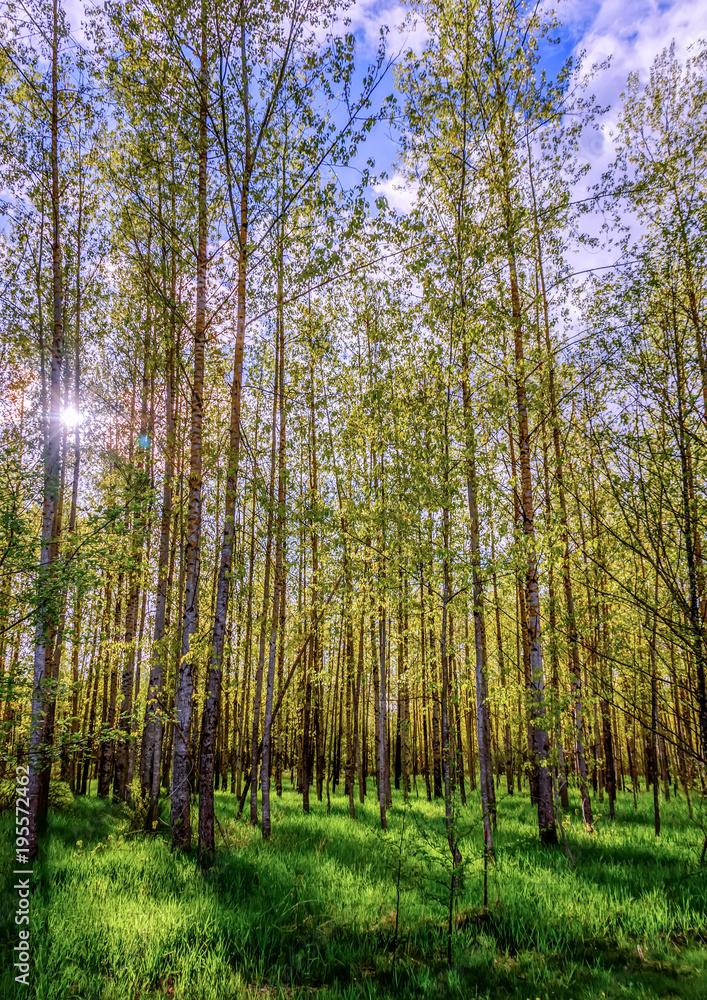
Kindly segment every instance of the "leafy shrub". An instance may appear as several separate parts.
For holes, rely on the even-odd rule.
[[[68,811],[74,803],[74,796],[67,781],[51,780],[49,788],[49,807],[60,812]],[[17,795],[17,786],[13,778],[5,778],[0,783],[0,812],[14,808]]]

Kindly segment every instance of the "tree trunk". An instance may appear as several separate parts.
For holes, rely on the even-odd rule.
[[[106,798],[109,794],[113,769],[115,740],[104,735],[99,750],[98,777],[97,793],[99,797]],[[114,730],[116,718],[117,684],[117,657],[115,651],[107,655],[106,670],[110,660],[110,688],[108,693],[106,686],[107,674],[104,683],[104,707],[103,711],[105,724],[109,730]],[[116,599],[113,628],[113,643],[117,645],[122,615],[122,599],[123,571],[119,573],[116,589]]]
[[[54,523],[59,500],[61,473],[61,371],[64,342],[62,265],[60,217],[59,134],[59,55],[60,33],[58,0],[53,0],[53,26],[51,56],[51,153],[52,257],[53,328],[51,352],[49,415],[46,426],[41,534],[41,550],[38,574],[38,602],[36,622],[30,735],[29,746],[29,780],[27,793],[29,800],[28,853],[30,861],[37,858],[39,847],[38,838],[46,817],[46,808],[41,801],[41,789],[44,772],[52,768],[45,744],[45,721],[56,700],[56,692],[46,670],[52,661],[49,655],[52,635],[57,618],[52,595],[52,580],[58,553],[54,544]]]
[[[485,654],[483,610],[483,593],[480,568],[480,534],[477,495],[475,440],[470,388],[467,345],[464,341],[462,364],[462,389],[466,439],[466,473],[467,499],[469,512],[472,573],[476,695],[477,741],[480,775],[481,802],[485,851],[489,854],[493,854],[493,840],[489,800],[493,792],[493,770],[491,752],[484,723],[486,707],[484,698],[485,690]]]
[[[533,726],[533,746],[537,779],[538,817],[541,842],[552,845],[557,842],[552,794],[551,774],[548,765],[548,735],[544,723],[545,712],[543,662],[541,641],[538,566],[535,544],[534,508],[532,482],[530,435],[529,435],[523,327],[523,315],[517,276],[511,205],[510,186],[507,175],[507,153],[505,149],[505,139],[502,132],[502,159],[504,177],[503,200],[507,239],[507,251],[512,307],[512,324],[514,340],[516,400],[521,484],[520,506],[526,550],[527,565],[525,579],[525,595],[530,674],[531,715]]]
[[[169,588],[170,548],[170,532],[172,516],[172,488],[175,439],[174,416],[174,355],[172,345],[176,337],[175,297],[176,289],[176,270],[173,266],[172,281],[171,335],[166,357],[165,391],[166,435],[164,454],[165,463],[160,528],[155,616],[140,765],[140,783],[143,796],[149,800],[146,816],[146,825],[149,829],[157,819],[163,730],[164,698],[164,676],[166,660],[165,631]]]
[[[278,638],[278,629],[282,628],[280,617],[281,597],[284,585],[284,563],[283,556],[285,525],[285,497],[286,412],[284,382],[285,365],[284,360],[285,344],[283,298],[283,250],[284,232],[280,240],[280,252],[278,272],[278,304],[276,330],[277,342],[276,358],[279,367],[277,396],[279,409],[278,486],[278,505],[276,533],[275,573],[269,653],[264,722],[261,777],[262,793],[262,834],[264,839],[269,839],[271,830],[270,803],[270,773],[273,696]]]
[[[174,730],[172,757],[171,810],[172,847],[187,849],[191,847],[191,799],[194,765],[191,754],[195,661],[190,645],[197,628],[199,587],[202,508],[202,448],[204,377],[206,337],[207,220],[207,106],[208,102],[207,33],[205,7],[202,3],[201,14],[201,45],[199,79],[200,102],[199,121],[198,218],[196,309],[194,332],[194,367],[191,391],[191,426],[188,522],[181,654],[175,691]],[[207,811],[207,807],[200,810],[200,828]]]

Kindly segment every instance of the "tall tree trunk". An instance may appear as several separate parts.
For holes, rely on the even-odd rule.
[[[191,799],[194,764],[190,752],[193,713],[195,661],[190,645],[198,623],[198,611],[202,506],[202,450],[204,375],[206,336],[207,220],[207,134],[208,88],[206,8],[202,1],[201,14],[201,45],[199,79],[198,237],[197,246],[196,306],[194,332],[194,366],[191,393],[191,420],[189,501],[181,655],[175,692],[174,727],[172,759],[171,808],[172,847],[187,849],[191,847]],[[200,808],[200,829],[203,814],[209,810]],[[207,781],[208,786],[213,795],[212,782]]]
[[[365,743],[365,735],[363,740],[364,744],[363,753],[361,746],[360,713],[360,704],[362,688],[362,678],[365,655],[365,615],[362,611],[360,624],[356,682],[353,701],[354,721],[353,725],[354,731],[354,752],[358,778],[359,801],[362,805],[365,801],[366,787],[366,771],[364,765]],[[365,728],[365,718],[363,724],[361,728]]]
[[[270,474],[268,499],[267,531],[263,587],[263,596],[256,677],[253,704],[253,711],[251,741],[250,792],[250,823],[256,826],[258,821],[257,802],[258,779],[257,772],[259,759],[258,754],[258,747],[262,698],[262,688],[265,660],[265,650],[270,602],[270,585],[275,493],[275,482],[277,431],[277,420],[279,389],[279,338],[276,343],[273,399],[271,423]]]
[[[379,609],[379,628],[380,684],[378,704],[379,708],[379,730],[378,785],[381,825],[382,830],[387,830],[386,804],[387,800],[387,772],[386,763],[387,741],[387,713],[386,709],[387,701],[386,674],[385,666],[386,662],[387,639],[385,605],[381,605]]]
[[[103,735],[99,751],[97,795],[103,799],[109,795],[111,779],[113,771],[115,742],[113,738]],[[114,729],[116,720],[117,684],[118,669],[117,654],[113,649],[107,656],[106,670],[110,661],[110,684],[109,693],[106,684],[108,679],[107,674],[104,683],[104,706],[103,711],[105,724],[110,732]],[[121,571],[118,576],[113,628],[113,645],[118,646],[122,616],[122,593],[124,573]]]
[[[157,819],[163,731],[164,697],[164,678],[166,659],[165,639],[167,607],[169,593],[170,535],[172,516],[172,489],[175,439],[174,416],[174,357],[173,344],[176,337],[175,295],[176,269],[172,269],[172,306],[170,312],[170,338],[166,353],[165,400],[166,436],[164,452],[164,472],[157,575],[157,588],[154,627],[140,764],[140,781],[142,793],[149,801],[146,817],[148,829]]]
[[[512,309],[512,325],[514,342],[516,403],[517,415],[521,489],[520,504],[526,554],[525,596],[527,617],[527,631],[530,667],[531,716],[533,724],[533,745],[537,778],[538,816],[540,839],[544,844],[553,844],[557,842],[550,770],[548,766],[549,747],[547,730],[544,724],[545,714],[543,661],[541,641],[538,563],[535,547],[535,517],[532,482],[531,451],[529,428],[524,349],[523,315],[517,274],[516,253],[513,235],[513,215],[504,124],[501,120],[501,159],[503,179],[502,194]]]
[[[451,591],[451,585],[449,563],[449,545],[450,541],[448,495],[448,444],[447,423],[445,414],[444,464],[443,537],[444,552],[442,604],[440,646],[441,672],[442,676],[440,705],[441,725],[441,765],[445,807],[445,822],[453,869],[461,863],[462,859],[454,826],[454,812],[452,800],[451,778],[452,762],[449,719],[449,664],[447,648],[448,636],[448,607]]]
[[[112,596],[110,574],[107,575],[102,618],[99,633],[99,639],[93,691],[91,696],[87,730],[88,735],[83,760],[83,769],[80,781],[80,794],[86,796],[89,772],[92,762],[92,757],[96,728],[98,690],[101,673],[101,664],[103,664],[104,686],[104,692],[108,665],[108,653],[105,649],[109,642],[110,634],[110,616]],[[105,696],[103,710],[106,711]]]
[[[249,251],[248,238],[250,185],[253,163],[248,90],[245,63],[245,26],[241,24],[241,53],[243,69],[242,94],[246,122],[245,135],[244,167],[240,190],[240,211],[238,235],[238,264],[236,318],[236,337],[230,411],[223,531],[221,542],[219,567],[213,627],[207,703],[209,707],[209,734],[215,734],[215,724],[211,720],[218,717],[217,686],[220,694],[220,675],[230,595],[230,589],[234,551],[238,472],[240,458],[242,385],[246,307],[246,280]],[[200,850],[206,864],[215,849],[213,803],[208,792],[202,804],[200,797],[199,830]],[[207,768],[210,755],[213,768],[213,756],[207,749]]]
[[[462,391],[466,438],[466,461],[467,499],[469,512],[472,573],[476,695],[477,739],[480,773],[481,801],[485,850],[488,855],[493,854],[493,840],[489,802],[493,791],[493,770],[491,749],[487,741],[484,721],[486,706],[484,698],[485,690],[485,654],[483,608],[483,593],[480,566],[480,531],[477,498],[476,455],[468,360],[468,347],[464,341],[462,363]]]
[[[654,820],[655,837],[659,837],[661,828],[660,807],[660,793],[658,769],[658,743],[657,734],[659,722],[659,714],[657,690],[656,640],[657,615],[653,625],[650,643],[651,669],[651,725],[649,746],[650,750],[650,777],[653,788]]]
[[[344,540],[343,560],[344,564],[345,594],[344,622],[345,636],[346,716],[347,742],[346,771],[345,786],[349,801],[349,814],[351,819],[355,819],[354,788],[354,779],[356,767],[357,741],[357,713],[354,670],[354,647],[352,599],[353,593],[350,562],[346,537],[346,523],[342,516],[342,536]]]
[[[491,525],[491,534],[492,583],[493,589],[495,613],[496,637],[501,685],[504,690],[506,686],[505,657],[501,627],[500,609],[496,568],[493,525]],[[504,751],[507,794],[511,797],[514,793],[513,776],[513,753],[510,721],[508,715],[508,705],[504,702],[504,709],[506,714],[504,724]]]
[[[427,676],[427,637],[425,613],[424,567],[420,564],[420,634],[421,656],[421,705],[423,740],[423,768],[425,780],[427,800],[432,801],[432,787],[430,769],[429,736],[428,729],[427,686],[426,680]]]
[[[262,790],[262,834],[264,839],[269,839],[271,830],[270,793],[271,734],[272,726],[273,697],[278,639],[278,631],[282,626],[280,619],[280,609],[284,580],[284,562],[283,557],[285,522],[285,502],[286,412],[284,382],[285,366],[284,362],[285,344],[283,296],[283,275],[284,265],[283,254],[284,230],[280,235],[277,299],[277,320],[276,324],[278,376],[279,435],[278,450],[278,505],[276,531],[275,571],[265,708],[263,732],[261,780]],[[283,185],[283,202],[285,196]]]
[[[309,670],[305,670],[304,685],[304,698],[300,764],[301,788],[303,799],[303,811],[308,814],[310,810],[309,792],[311,769],[310,734],[311,702],[311,691],[312,685],[311,681],[312,663],[314,659],[315,643],[310,644]]]
[[[31,720],[29,748],[29,777],[28,790],[29,806],[28,853],[30,862],[37,857],[39,848],[38,838],[46,817],[46,808],[41,801],[41,787],[44,772],[52,767],[45,743],[45,722],[56,701],[56,691],[48,675],[52,662],[49,653],[52,635],[57,618],[52,591],[52,586],[58,554],[54,545],[54,527],[59,498],[61,474],[61,371],[64,342],[62,264],[60,218],[59,127],[59,78],[60,12],[58,0],[53,0],[53,13],[51,59],[51,147],[50,156],[51,178],[53,332],[51,350],[49,412],[44,449],[44,471],[38,592],[39,596],[36,619]]]
[[[530,690],[531,682],[530,652],[526,601],[522,571],[518,570],[516,578],[516,601],[517,609],[516,620],[517,652],[517,660],[519,687],[519,725],[522,730],[522,718],[520,710],[520,691],[524,682],[527,690]],[[522,528],[520,494],[518,488],[517,464],[512,420],[509,414],[508,432],[513,488],[514,523],[515,529]],[[533,721],[526,716],[526,750],[524,755],[529,765],[529,779],[531,803],[535,804],[537,797],[537,767],[534,763]],[[521,788],[522,761],[520,751],[517,756],[518,792]],[[522,746],[522,736],[518,745]],[[522,662],[519,651],[522,650]]]
[[[146,533],[147,521],[145,510],[147,489],[149,484],[147,454],[148,363],[151,338],[152,310],[148,303],[143,350],[143,365],[139,443],[141,453],[135,478],[131,477],[131,485],[140,510],[135,516],[132,533],[131,566],[129,576],[129,591],[126,614],[125,641],[125,663],[122,677],[119,728],[123,734],[116,745],[114,787],[114,801],[123,801],[129,799],[129,764],[130,756],[136,648],[141,571],[143,556],[143,540]],[[147,265],[148,287],[150,275],[149,251]]]
[[[433,788],[434,798],[443,798],[443,786],[441,750],[440,711],[440,698],[441,694],[436,652],[436,645],[434,629],[434,616],[432,602],[432,586],[431,582],[432,570],[430,565],[430,578],[427,585],[427,591],[429,618],[428,629],[429,667],[428,677],[431,681],[432,689],[431,693],[432,703],[432,740]]]

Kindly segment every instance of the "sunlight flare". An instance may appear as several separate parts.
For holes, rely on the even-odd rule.
[[[63,423],[70,429],[73,429],[82,423],[83,419],[83,415],[73,407],[68,407],[63,411],[62,418]]]

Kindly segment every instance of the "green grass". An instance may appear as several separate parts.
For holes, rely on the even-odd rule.
[[[601,998],[707,998],[707,874],[698,867],[703,834],[687,815],[683,797],[664,805],[661,841],[653,834],[651,797],[641,795],[636,813],[630,795],[620,796],[615,823],[600,817],[595,834],[585,834],[573,808],[564,821],[577,870],[571,868],[563,848],[544,849],[537,844],[536,815],[525,795],[500,800],[495,862],[489,874],[489,908],[482,913],[482,863],[478,797],[457,813],[458,830],[469,830],[461,845],[464,863],[456,906],[452,966],[447,963],[446,909],[449,875],[441,804],[413,798],[407,811],[401,854],[402,797],[396,792],[387,835],[380,832],[377,805],[371,795],[352,823],[344,796],[333,796],[331,816],[315,798],[309,817],[302,814],[300,797],[289,791],[273,804],[273,837],[268,844],[247,822],[235,820],[236,799],[219,793],[215,806],[229,845],[220,838],[215,867],[204,878],[193,856],[172,855],[165,824],[152,837],[129,832],[126,812],[95,800],[77,800],[68,812],[52,813],[32,903],[30,989],[15,984],[8,959],[18,938],[12,919],[18,898],[9,879],[2,894],[0,996],[52,1000],[157,1000],[223,1000],[258,996],[355,998],[471,997],[574,1000]],[[0,862],[5,873],[13,868],[12,814],[0,816]],[[398,870],[400,874],[399,931],[394,939]]]

